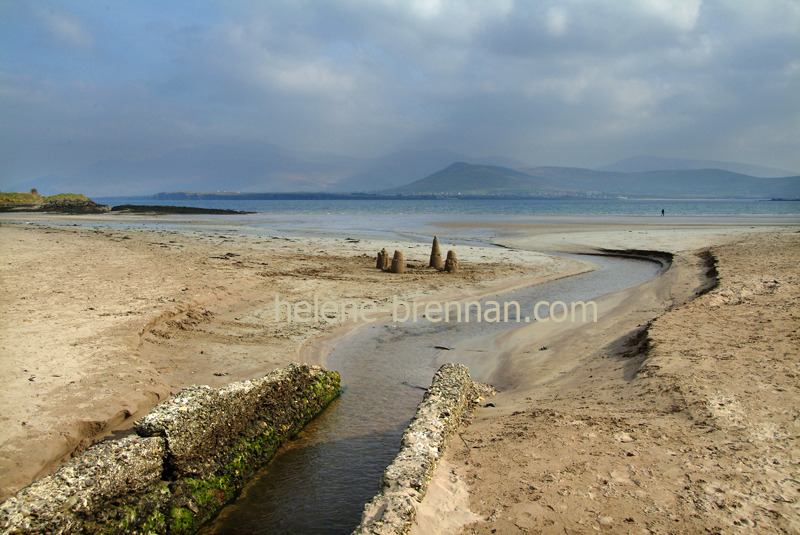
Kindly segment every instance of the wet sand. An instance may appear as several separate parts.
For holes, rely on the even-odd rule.
[[[492,400],[496,407],[481,408],[450,446],[419,516],[422,528],[451,532],[586,531],[607,528],[623,532],[737,529],[734,522],[786,529],[797,525],[797,497],[788,482],[799,479],[796,462],[797,338],[797,226],[778,234],[786,222],[768,219],[719,223],[578,222],[493,223],[496,242],[536,250],[661,249],[677,253],[673,269],[650,283],[601,300],[602,320],[578,330],[533,324],[510,335],[501,349],[511,356],[503,370],[511,387]],[[186,385],[199,383],[215,386],[259,375],[292,361],[318,362],[352,324],[286,324],[274,318],[274,295],[292,301],[309,298],[383,301],[395,294],[407,300],[490,294],[587,269],[584,264],[518,250],[457,246],[462,272],[453,277],[426,269],[429,245],[387,240],[243,234],[236,229],[183,231],[53,226],[51,219],[25,225],[0,224],[0,243],[5,253],[0,268],[0,331],[4,388],[0,400],[0,499],[7,496]],[[390,252],[401,245],[414,268],[401,278],[374,270],[374,253],[383,246]],[[702,283],[703,260],[693,251],[710,246],[719,260],[722,285],[694,301],[688,300]],[[766,309],[784,315],[771,323],[769,342],[755,343],[761,324],[730,325],[746,314],[763,318]],[[470,222],[451,222],[431,228],[431,232],[466,237],[480,234]],[[626,335],[658,317],[649,331],[651,349],[641,354]],[[755,474],[773,460],[765,479]],[[766,361],[772,366],[767,377],[760,375]],[[442,513],[460,503],[459,514]]]

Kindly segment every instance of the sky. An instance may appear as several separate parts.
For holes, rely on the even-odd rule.
[[[473,156],[503,155],[528,164],[594,167],[637,155],[746,162],[800,172],[800,0],[716,1],[688,0],[590,0],[538,1],[360,0],[269,2],[244,1],[0,0],[0,186],[48,175],[70,175],[95,162],[149,158],[182,148],[258,141],[300,151],[316,151],[370,158],[404,149],[442,148]]]

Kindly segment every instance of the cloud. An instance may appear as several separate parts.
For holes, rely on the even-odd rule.
[[[702,0],[643,0],[637,3],[644,11],[648,11],[658,18],[682,31],[688,31],[694,29],[698,20]]]
[[[81,49],[85,50],[91,48],[93,41],[91,36],[79,19],[68,12],[58,11],[52,8],[37,7],[33,9],[36,16],[42,24],[57,41],[77,49]]]
[[[546,27],[550,35],[557,36],[562,36],[566,34],[569,21],[569,14],[565,8],[561,6],[553,6],[548,9],[546,17]]]
[[[441,147],[472,155],[503,154],[532,163],[593,166],[641,153],[702,159],[737,160],[800,170],[800,34],[800,4],[791,0],[769,0],[745,3],[710,0],[648,0],[615,3],[597,0],[485,1],[428,0],[255,2],[179,1],[167,3],[112,3],[106,11],[93,3],[53,0],[33,9],[0,4],[0,49],[7,53],[0,65],[1,177],[78,167],[113,156],[132,159],[185,146],[260,140],[298,149],[321,150],[359,156],[375,156],[402,148]],[[44,28],[50,40],[40,39]]]

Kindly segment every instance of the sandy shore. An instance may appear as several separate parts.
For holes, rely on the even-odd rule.
[[[8,217],[0,225],[0,245],[5,253],[0,266],[0,367],[5,387],[0,397],[0,499],[7,496],[186,385],[199,383],[216,386],[262,374],[292,361],[323,362],[328,348],[355,326],[349,323],[286,323],[275,318],[274,296],[288,301],[348,299],[386,304],[393,294],[408,301],[488,295],[585,270],[585,264],[526,250],[659,249],[676,253],[673,269],[651,282],[600,300],[601,318],[597,324],[526,325],[509,334],[497,349],[507,356],[495,379],[507,387],[453,439],[420,513],[420,532],[458,533],[581,532],[605,529],[624,533],[734,531],[741,527],[763,531],[799,529],[797,502],[797,302],[798,226],[772,218],[715,222],[631,218],[585,224],[560,218],[525,221],[440,222],[430,226],[430,232],[466,237],[491,234],[495,241],[516,250],[457,245],[462,272],[453,277],[426,269],[429,246],[400,240],[247,234],[234,227],[158,230],[63,225],[71,219],[47,216],[28,224]],[[412,267],[402,278],[374,270],[374,254],[382,247],[403,249]],[[721,286],[696,300],[690,300],[705,281],[705,258],[695,252],[709,247],[720,262]],[[647,338],[628,336],[653,321],[646,353],[637,345]]]
[[[597,324],[555,329],[535,324],[506,339],[511,355],[505,379],[513,385],[480,409],[452,442],[421,509],[416,533],[582,533],[600,530],[616,533],[795,533],[800,531],[800,449],[798,415],[800,357],[798,269],[800,237],[796,229],[770,233],[701,231],[718,263],[720,286],[692,300],[702,285],[705,255],[685,249],[697,246],[697,233],[674,237],[667,248],[677,253],[674,268],[658,279],[603,300],[604,313]],[[619,247],[624,236],[616,229],[591,245]],[[536,238],[515,236],[505,241],[529,244]],[[647,240],[632,240],[623,242],[639,249]],[[587,240],[588,232],[575,241]]]
[[[217,387],[233,381],[255,377],[292,362],[321,363],[325,347],[347,332],[353,322],[289,322],[275,317],[275,298],[294,304],[302,300],[372,302],[384,307],[394,295],[403,300],[449,295],[486,295],[587,269],[584,264],[539,254],[473,246],[456,246],[463,270],[455,276],[427,269],[429,245],[402,241],[335,238],[311,238],[242,234],[239,229],[182,231],[64,225],[72,221],[106,221],[110,219],[39,216],[35,224],[21,224],[31,217],[7,217],[0,229],[0,247],[5,252],[0,267],[0,372],[4,384],[0,398],[0,500],[8,496],[115,429],[122,428],[159,401],[189,384],[207,384]],[[402,248],[411,267],[402,277],[375,270],[374,254],[381,248]]]

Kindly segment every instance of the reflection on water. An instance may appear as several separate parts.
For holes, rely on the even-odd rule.
[[[490,340],[518,323],[420,323],[372,324],[339,344],[329,357],[328,367],[341,373],[345,391],[325,412],[313,421],[262,470],[236,503],[227,509],[207,532],[220,534],[277,533],[340,534],[350,532],[358,525],[363,507],[377,492],[382,472],[398,452],[401,436],[424,393],[413,385],[428,385],[437,368],[446,361],[470,365],[472,378],[484,382],[497,364],[492,357]],[[648,280],[659,271],[656,263],[615,258],[576,257],[602,265],[599,270],[518,291],[498,300],[515,300],[520,304],[523,315],[532,315],[534,304],[539,301],[584,301]],[[451,346],[469,347],[468,351],[442,351],[434,346]]]

